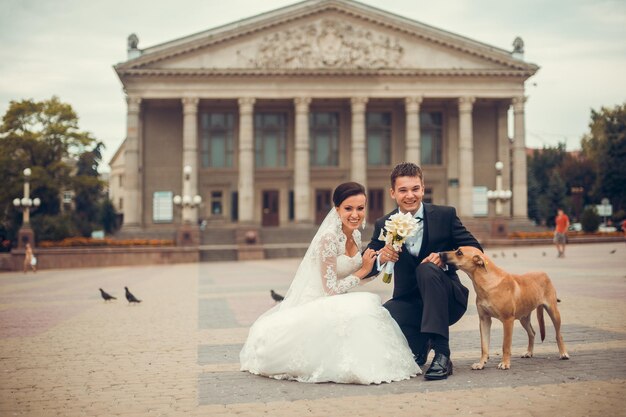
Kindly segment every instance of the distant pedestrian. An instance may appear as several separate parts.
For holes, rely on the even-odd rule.
[[[37,272],[36,271],[37,260],[33,253],[32,247],[31,247],[30,243],[27,243],[25,247],[25,254],[23,266],[24,273],[28,272],[28,268],[31,268],[33,272]]]
[[[558,257],[560,258],[565,256],[565,249],[567,241],[567,233],[570,223],[568,216],[564,212],[561,208],[558,208],[557,215],[555,219],[554,242],[556,246],[558,253]]]

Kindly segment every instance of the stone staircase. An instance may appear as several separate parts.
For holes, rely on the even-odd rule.
[[[200,236],[201,243],[199,247],[199,257],[201,262],[218,261],[230,261],[238,259],[238,246],[236,240],[236,229],[232,227],[222,227],[208,226],[205,230],[201,231]]]

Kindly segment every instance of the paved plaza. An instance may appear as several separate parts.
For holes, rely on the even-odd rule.
[[[273,304],[268,291],[272,289],[284,294],[298,265],[298,259],[40,271],[35,274],[0,273],[0,416],[427,416],[466,415],[541,416],[546,415],[601,416],[624,415],[626,407],[626,245],[620,243],[569,245],[565,259],[557,259],[553,246],[490,248],[486,251],[498,265],[510,271],[546,270],[558,290],[565,342],[572,360],[559,361],[552,324],[548,319],[546,342],[537,342],[534,359],[520,359],[526,347],[526,334],[519,323],[515,323],[512,368],[508,372],[495,369],[501,355],[502,325],[495,320],[492,331],[491,359],[484,371],[472,371],[470,367],[480,356],[478,321],[471,291],[469,312],[451,330],[451,346],[455,374],[446,381],[425,381],[423,377],[375,386],[312,384],[274,380],[239,372],[238,355],[252,321]],[[384,302],[389,296],[392,287],[381,282],[374,282],[358,290],[379,293]],[[129,307],[124,296],[125,285],[143,302]],[[98,287],[119,298],[107,304],[100,298]],[[471,288],[471,281],[461,272],[463,283]],[[535,315],[532,324],[538,328]]]

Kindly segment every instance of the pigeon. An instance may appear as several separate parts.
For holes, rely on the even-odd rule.
[[[492,258],[497,258],[497,254],[494,253],[492,256]]]
[[[542,252],[542,256],[546,257],[544,256],[546,256],[546,252],[544,252],[546,251]]]
[[[614,250],[610,251],[610,254],[612,254],[616,253],[616,249],[612,249]]]
[[[125,288],[125,292],[126,298],[127,299],[129,303],[140,303],[141,301],[142,300],[138,300],[128,289],[128,287],[123,287]]]
[[[101,294],[102,297],[105,301],[116,300],[116,297],[113,296],[104,291],[102,288],[99,288],[99,290]]]
[[[501,256],[504,258],[505,257],[505,253],[503,252],[501,252]]]
[[[272,299],[277,302],[280,302],[284,300],[284,296],[281,295],[277,293],[272,289],[270,292]]]
[[[513,252],[513,257],[516,258],[517,257],[517,253],[515,252]]]

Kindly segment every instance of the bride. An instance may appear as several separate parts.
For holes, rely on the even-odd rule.
[[[350,289],[372,279],[363,279],[372,269],[377,254],[369,248],[361,255],[361,237],[358,228],[364,222],[366,198],[364,186],[350,181],[338,186],[333,193],[333,206],[312,241],[299,267],[283,302],[262,315],[252,326],[240,355],[241,370],[278,379],[286,379],[312,383],[325,382],[368,384],[404,380],[421,373],[406,340],[397,324],[383,307],[379,295],[365,292],[345,293]]]

